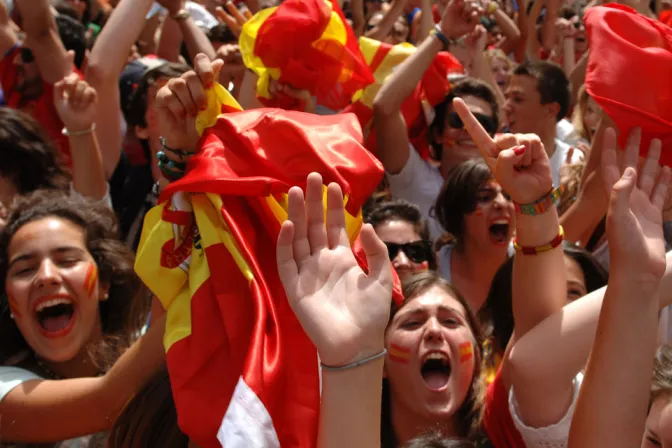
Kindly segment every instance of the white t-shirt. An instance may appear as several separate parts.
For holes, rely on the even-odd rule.
[[[553,180],[553,185],[556,187],[560,185],[560,171],[562,167],[567,161],[567,157],[570,151],[571,147],[565,143],[555,138],[556,149],[549,161]],[[584,155],[582,151],[575,149],[570,160],[570,164],[574,164],[583,161]]]
[[[540,428],[535,428],[525,425],[521,418],[518,410],[518,406],[513,388],[509,391],[509,409],[515,425],[525,443],[526,448],[566,448],[568,444],[568,439],[571,423],[583,377],[583,373],[579,372],[575,377],[573,382],[574,390],[572,401],[564,417],[556,424]]]
[[[39,376],[27,370],[21,368],[9,366],[0,366],[0,403],[8,393],[16,387],[27,381],[43,379]]]
[[[409,157],[405,165],[398,174],[387,174],[392,196],[396,199],[405,200],[418,206],[424,218],[428,220],[430,238],[435,241],[445,232],[431,212],[443,185],[444,180],[438,168],[421,158],[413,146],[409,144]]]

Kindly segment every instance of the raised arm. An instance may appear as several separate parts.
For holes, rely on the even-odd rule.
[[[367,25],[364,10],[364,0],[351,0],[350,7],[352,14],[353,26],[353,30],[356,36],[359,37],[364,34]]]
[[[127,61],[130,50],[145,26],[145,18],[153,3],[153,0],[121,0],[115,9],[98,37],[89,57],[86,72],[86,80],[98,93],[98,101],[99,109],[98,120],[101,125],[96,128],[96,136],[100,144],[104,167],[107,178],[111,176],[118,163],[122,146],[119,77]]]
[[[61,380],[35,380],[26,382],[16,387],[6,395],[0,404],[0,437],[5,441],[28,443],[39,443],[70,439],[110,429],[125,405],[166,360],[162,341],[165,325],[165,317],[160,320],[139,340],[123,354],[107,374],[102,377]]]
[[[98,112],[96,91],[91,87],[76,74],[72,73],[54,85],[54,102],[57,112],[67,131],[71,150],[72,162],[73,189],[82,195],[95,199],[102,199],[107,193],[107,183],[98,141],[95,134],[96,117]]]
[[[453,105],[498,182],[517,204],[516,223],[516,244],[517,254],[514,259],[512,292],[515,329],[510,345],[547,317],[561,309],[564,304],[566,296],[565,266],[561,245],[562,239],[556,210],[552,200],[552,179],[549,161],[542,144],[536,136],[507,134],[498,136],[493,140],[470,112],[462,100],[456,98]],[[508,372],[508,349],[502,364],[502,373],[506,390],[512,385],[517,388],[520,380]],[[530,399],[536,406],[539,396],[530,395],[524,391],[516,396],[523,403]]]
[[[54,84],[73,71],[72,60],[67,57],[65,47],[61,41],[56,23],[48,0],[15,0],[15,5],[21,17],[21,26],[27,36],[26,43],[33,53],[42,78],[47,84]]]
[[[15,25],[10,18],[8,9],[5,1],[0,1],[0,55],[5,55],[15,46],[18,41],[15,29]]]
[[[200,53],[206,54],[211,59],[215,59],[216,55],[215,50],[210,41],[203,31],[198,27],[192,17],[186,10],[186,0],[161,0],[158,2],[168,10],[168,16],[163,26],[162,38],[164,33],[176,34],[182,37],[178,42],[184,41],[191,58]]]
[[[444,50],[444,46],[439,37],[434,36],[423,41],[415,53],[400,64],[378,93],[374,101],[374,128],[377,138],[377,155],[388,173],[397,175],[407,163],[410,149],[406,127],[401,111],[402,104],[413,91],[440,50]],[[440,26],[443,34],[449,39],[456,39],[472,31],[477,23],[477,18],[481,10],[471,3],[466,4],[463,0],[452,0],[447,7]]]
[[[666,270],[665,247],[662,225],[662,209],[672,175],[668,166],[663,168],[657,179],[657,165],[661,150],[661,141],[653,141],[641,176],[637,176],[638,134],[636,142],[630,141],[626,149],[625,170],[621,172],[617,163],[614,132],[607,137],[613,142],[603,156],[605,185],[611,188],[607,227],[612,272],[599,319],[596,336],[579,396],[571,428],[568,447],[573,448],[607,446],[616,448],[637,446],[641,443],[648,408],[654,357],[656,344],[660,281]]]
[[[392,6],[384,14],[379,23],[370,30],[365,32],[364,35],[369,38],[381,41],[383,41],[391,32],[395,23],[402,13],[408,1],[409,0],[395,0]]]
[[[277,258],[279,273],[292,309],[317,349],[322,365],[322,395],[319,426],[318,447],[375,447],[380,445],[379,437],[384,349],[384,333],[389,317],[392,286],[391,264],[385,247],[368,224],[362,229],[361,240],[369,265],[369,276],[365,275],[358,266],[353,254],[345,227],[342,192],[338,185],[330,184],[327,191],[326,228],[323,202],[321,175],[314,173],[308,177],[305,203],[303,192],[294,186],[289,193],[289,218],[283,225],[278,239]]]
[[[489,5],[495,5],[493,14],[496,22],[498,24],[505,39],[501,43],[499,47],[507,54],[514,50],[521,38],[521,32],[516,23],[512,18],[507,15],[505,11],[498,7],[498,3],[496,1],[492,1]]]

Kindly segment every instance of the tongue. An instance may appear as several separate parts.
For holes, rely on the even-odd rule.
[[[41,321],[41,325],[46,331],[51,332],[56,332],[61,330],[67,327],[70,322],[72,316],[69,314],[64,314],[54,317],[49,317]]]
[[[439,389],[443,387],[448,383],[449,377],[447,373],[436,371],[432,371],[423,374],[424,380],[430,389]]]

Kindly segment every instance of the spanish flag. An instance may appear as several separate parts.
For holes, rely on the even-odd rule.
[[[464,69],[454,56],[446,52],[441,52],[436,57],[413,92],[405,101],[402,106],[402,111],[408,130],[411,142],[423,158],[429,158],[429,148],[426,136],[427,129],[433,118],[433,108],[444,100],[450,89],[448,75],[452,73],[463,73]],[[357,92],[354,96],[352,104],[342,112],[352,112],[356,114],[363,128],[368,128],[373,116],[373,102],[379,90],[398,65],[416,51],[416,47],[407,43],[398,44],[394,46],[361,36],[359,43],[366,62],[369,66],[375,79],[374,83]],[[368,149],[375,153],[376,141],[374,132],[368,134],[366,145]]]
[[[602,107],[619,129],[619,143],[624,146],[629,131],[635,127],[642,127],[642,155],[646,154],[651,138],[661,139],[663,144],[661,163],[672,167],[672,87],[672,28],[637,13],[634,9],[616,4],[588,8],[584,17],[591,49],[589,57],[585,83],[588,92]]]
[[[164,340],[167,362],[181,430],[202,447],[315,447],[320,397],[317,353],[291,310],[277,273],[275,249],[280,225],[286,218],[286,194],[292,185],[304,187],[307,174],[314,171],[321,173],[326,183],[338,182],[346,196],[348,233],[354,242],[361,225],[361,206],[383,177],[382,165],[361,145],[362,132],[353,115],[322,116],[274,109],[261,109],[217,115],[220,110],[236,110],[235,101],[219,86],[209,91],[210,109],[199,116],[199,126],[204,126],[199,152],[190,159],[185,177],[169,185],[162,193],[158,204],[146,217],[135,267],[137,272],[167,310],[167,326]]]
[[[239,41],[240,49],[245,65],[259,76],[257,95],[264,105],[289,109],[300,109],[304,107],[295,100],[281,93],[274,99],[268,90],[272,79],[299,89],[308,91],[317,98],[317,103],[333,110],[340,110],[348,105],[355,92],[374,81],[359,49],[354,33],[345,18],[336,0],[287,0],[277,7],[261,10],[244,25]]]

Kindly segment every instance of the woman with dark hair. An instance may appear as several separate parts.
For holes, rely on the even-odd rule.
[[[438,251],[438,267],[440,275],[457,288],[465,297],[474,311],[478,311],[487,297],[491,281],[495,273],[507,259],[514,228],[514,206],[509,196],[495,180],[490,170],[483,160],[467,160],[451,170],[437,199],[435,207],[435,213],[438,220],[447,233],[442,240],[444,244]]]
[[[422,216],[418,207],[405,201],[397,200],[378,204],[366,217],[366,221],[372,225],[377,235],[387,246],[390,259],[395,269],[402,279],[412,273],[424,271],[428,269],[436,270],[436,262],[430,239],[426,220]]]
[[[0,436],[3,441],[36,443],[53,442],[107,430],[125,404],[163,362],[162,334],[164,326],[160,323],[144,338],[130,348],[145,320],[147,305],[141,302],[141,283],[133,269],[133,255],[116,237],[116,222],[109,207],[59,192],[42,190],[18,199],[0,237],[0,274],[3,279],[0,298],[0,406]]]
[[[498,269],[493,279],[487,299],[477,315],[488,340],[486,347],[486,373],[488,382],[492,382],[495,373],[513,332],[514,326],[512,302],[513,257]],[[585,250],[568,242],[564,242],[563,247],[566,271],[567,291],[567,303],[574,301],[606,285],[608,278],[608,274],[596,260]]]

